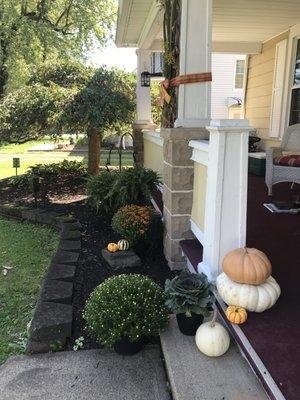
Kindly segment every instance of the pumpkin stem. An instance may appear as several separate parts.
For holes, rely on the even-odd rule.
[[[211,322],[211,327],[214,327],[217,320],[217,310],[216,308],[214,309],[213,318]]]

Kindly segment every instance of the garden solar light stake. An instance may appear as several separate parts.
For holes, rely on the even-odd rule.
[[[18,174],[18,169],[20,166],[20,158],[13,158],[13,168],[14,166],[16,173],[16,177]]]

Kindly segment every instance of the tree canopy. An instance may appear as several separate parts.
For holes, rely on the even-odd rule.
[[[135,108],[135,98],[134,94],[135,80],[134,76],[116,69],[109,69],[102,67],[97,69],[87,68],[81,64],[72,61],[68,63],[47,63],[40,67],[29,80],[27,85],[6,95],[0,102],[0,139],[10,142],[22,142],[35,139],[45,135],[57,135],[65,133],[84,133],[88,135],[94,128],[100,135],[108,129],[117,129],[124,124],[128,124],[132,121]]]
[[[92,47],[103,44],[111,38],[112,28],[116,18],[116,5],[114,0],[5,0],[1,0],[0,5],[0,96],[3,96],[6,85],[15,89],[21,80],[25,80],[29,73],[32,65],[38,65],[46,60],[51,60],[74,57],[78,59],[83,58],[85,53]]]

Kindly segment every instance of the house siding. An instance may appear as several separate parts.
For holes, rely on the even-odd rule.
[[[235,66],[236,60],[245,60],[245,55],[226,54],[212,53],[212,73],[213,79],[211,89],[211,107],[212,119],[226,119],[231,117],[227,103],[229,97],[235,97],[243,99],[243,89],[235,89]],[[235,109],[235,114],[240,114],[239,118],[242,118],[241,109]]]
[[[258,135],[262,138],[262,142],[261,147],[264,149],[273,146],[280,146],[280,140],[278,139],[270,138],[270,122],[273,84],[275,63],[276,44],[290,36],[288,31],[268,41],[263,44],[261,54],[250,56],[248,62],[248,68],[247,83],[245,97],[245,118],[247,118],[252,126],[258,131]]]

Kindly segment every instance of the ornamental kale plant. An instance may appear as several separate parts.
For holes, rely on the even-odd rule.
[[[123,274],[115,277],[108,278],[93,291],[86,304],[83,316],[87,323],[87,328],[98,342],[107,348],[112,348],[116,342],[122,338],[126,337],[132,342],[137,342],[140,338],[158,335],[161,330],[167,325],[168,319],[168,311],[164,303],[164,294],[162,289],[153,281],[148,277],[136,274],[127,275]]]
[[[190,317],[192,313],[201,314],[204,316],[208,316],[210,311],[212,311],[212,307],[214,300],[213,289],[213,285],[209,283],[206,275],[202,273],[198,274],[193,274],[187,271],[182,271],[180,275],[170,280],[166,280],[165,285],[166,305],[171,311],[177,314],[184,314],[188,317]]]

